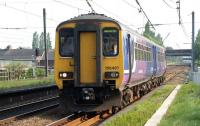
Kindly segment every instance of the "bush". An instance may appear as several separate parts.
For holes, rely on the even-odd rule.
[[[26,75],[25,78],[33,78],[34,77],[33,72],[34,70],[32,69],[35,69],[35,77],[44,77],[45,73],[45,70],[42,68],[30,68],[26,71]]]
[[[41,77],[45,76],[45,69],[41,68],[37,68],[35,69],[36,75],[37,77]]]
[[[29,68],[26,72],[26,78],[33,78],[33,68]]]
[[[25,70],[23,69],[27,66],[21,63],[15,62],[13,62],[9,64],[5,66],[5,67],[9,73],[9,79],[20,79],[24,77]]]

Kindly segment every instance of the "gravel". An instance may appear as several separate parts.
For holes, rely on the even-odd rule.
[[[53,122],[66,116],[68,115],[66,114],[62,114],[62,112],[60,108],[56,108],[51,110],[35,115],[30,115],[23,118],[7,122],[6,122],[2,124],[0,124],[0,126],[44,126]]]
[[[44,126],[53,122],[57,120],[67,116],[67,114],[61,114],[64,112],[58,107],[51,110],[41,113],[27,116],[23,118],[8,122],[4,123],[5,124],[0,124],[0,126]],[[172,67],[167,70],[167,72],[171,72],[179,70],[183,71],[184,72],[178,75],[170,81],[166,83],[170,84],[176,84],[183,83],[186,79],[187,78],[185,73],[186,73],[190,70],[186,67],[179,67],[175,66],[177,67]],[[151,95],[153,93],[149,93],[149,94],[143,97],[140,101]],[[123,110],[126,112],[132,107],[127,107],[128,108]],[[132,103],[134,104],[130,106],[134,106],[135,103]]]

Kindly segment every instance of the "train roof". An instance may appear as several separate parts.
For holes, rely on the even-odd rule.
[[[76,17],[70,19],[61,23],[57,26],[56,30],[58,30],[58,28],[62,25],[66,23],[74,22],[82,20],[92,20],[103,21],[107,21],[112,22],[118,25],[120,29],[122,29],[134,34],[139,37],[151,43],[152,44],[161,48],[165,48],[157,44],[145,37],[140,34],[136,31],[123,24],[116,20],[103,14],[91,13],[88,14],[82,14]]]
[[[165,49],[163,48],[166,48],[162,46],[157,44],[149,39],[145,37],[139,33],[135,30],[134,30],[127,26],[121,23],[120,24],[123,30],[127,31],[137,36],[138,37],[143,38],[141,39],[145,40],[153,45],[157,46],[157,47]]]
[[[91,13],[87,14],[83,14],[76,17],[70,19],[61,23],[58,25],[56,30],[58,30],[58,28],[62,25],[66,23],[74,22],[82,20],[92,20],[103,21],[107,21],[112,22],[118,25],[121,30],[121,28],[120,23],[116,20],[103,14]]]

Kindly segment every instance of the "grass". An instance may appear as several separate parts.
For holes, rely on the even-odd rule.
[[[32,79],[18,80],[2,81],[0,81],[0,91],[10,90],[23,89],[21,88],[35,87],[40,86],[53,84],[54,82],[54,80],[53,75],[49,75],[51,76],[48,76],[48,78],[42,78]]]
[[[192,83],[186,85],[185,86],[184,84],[178,93],[175,99],[170,107],[168,111],[164,117],[161,121],[159,126],[200,126],[200,85],[196,85]]]
[[[161,105],[166,98],[171,92],[175,87],[175,85],[164,85],[162,88],[156,91],[149,97],[140,102],[137,103],[131,110],[126,113],[121,114],[116,117],[109,122],[108,122],[104,125],[109,126],[144,126],[145,123],[153,114]]]

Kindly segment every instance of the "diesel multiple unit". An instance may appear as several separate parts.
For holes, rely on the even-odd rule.
[[[137,97],[144,94],[163,81],[163,75],[166,69],[165,54],[165,48],[154,43],[131,29],[111,18],[100,14],[84,14],[66,21],[59,24],[56,30],[55,57],[55,81],[60,90],[61,103],[67,111],[98,111],[105,110],[112,107],[122,106],[128,104]]]

